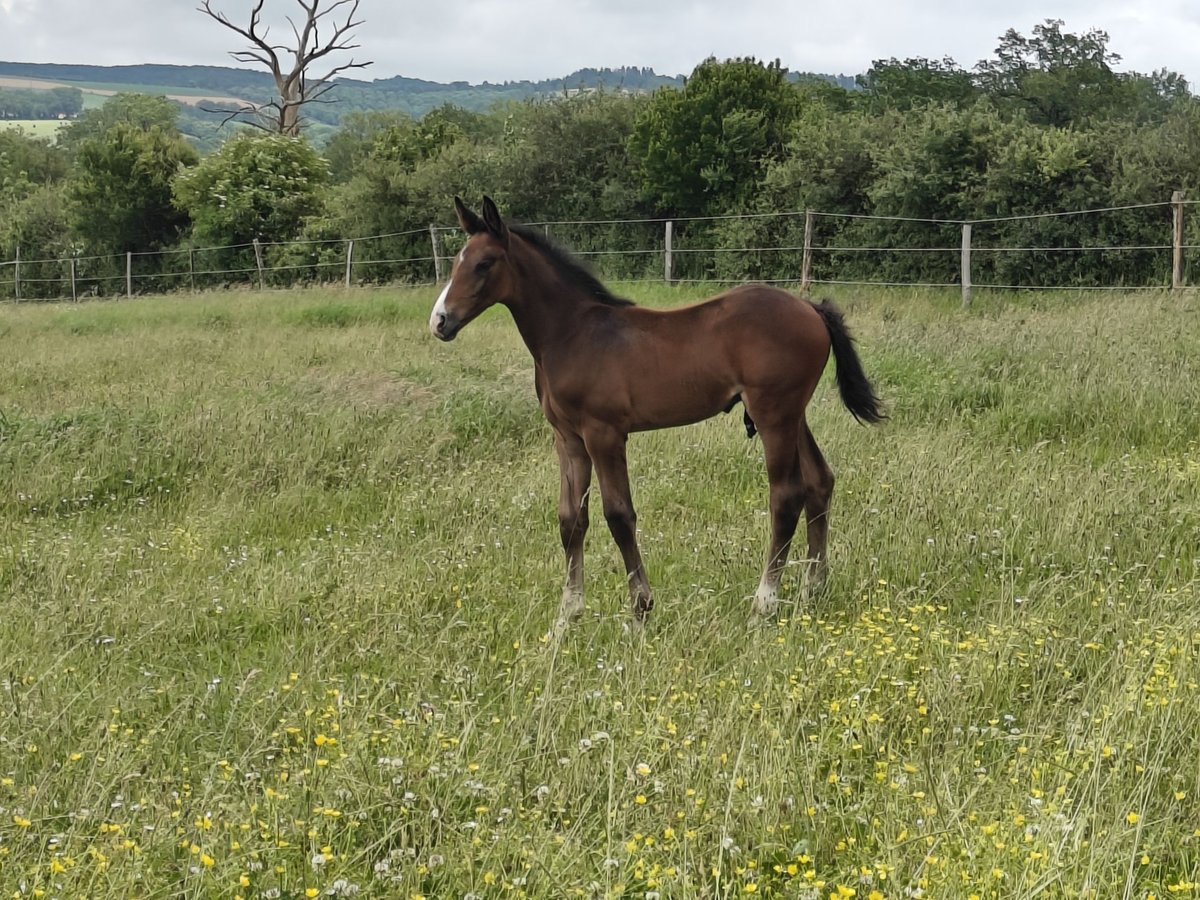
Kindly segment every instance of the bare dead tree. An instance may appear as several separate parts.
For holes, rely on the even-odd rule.
[[[295,0],[305,13],[301,27],[290,16],[286,17],[295,37],[294,46],[269,42],[269,27],[263,27],[261,16],[266,0],[256,0],[247,28],[235,24],[224,14],[211,8],[212,0],[203,0],[197,9],[250,42],[251,49],[232,51],[230,55],[239,62],[260,64],[268,69],[275,81],[277,98],[263,105],[205,110],[227,114],[223,124],[233,120],[246,121],[267,131],[293,136],[300,134],[303,107],[308,104],[334,102],[327,95],[337,84],[332,80],[340,73],[369,66],[371,62],[356,62],[352,56],[349,62],[331,68],[314,78],[310,69],[330,54],[358,49],[361,45],[352,42],[351,32],[364,21],[355,19],[360,0],[336,0],[322,8],[323,0]],[[280,60],[288,54],[292,57],[290,69]],[[344,19],[334,18],[334,14],[346,7]],[[321,28],[332,29],[327,39],[322,39]]]

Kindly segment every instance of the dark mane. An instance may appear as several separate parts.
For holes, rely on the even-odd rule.
[[[634,306],[633,301],[616,296],[591,272],[579,261],[570,255],[566,250],[555,243],[541,231],[526,225],[508,223],[509,229],[540,252],[551,265],[563,280],[578,287],[594,299],[602,303],[613,306]]]

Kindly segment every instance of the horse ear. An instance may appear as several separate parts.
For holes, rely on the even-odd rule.
[[[494,201],[489,197],[485,196],[483,200],[482,212],[484,222],[488,230],[498,239],[506,245],[508,240],[508,230],[502,219]]]
[[[455,196],[454,199],[455,208],[458,220],[463,231],[469,235],[473,235],[482,231],[486,230],[487,227],[484,221],[476,214],[467,208],[459,196]]]

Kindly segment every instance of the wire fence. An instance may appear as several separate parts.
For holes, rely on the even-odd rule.
[[[1191,252],[1200,248],[1200,221],[1184,214],[1194,204],[1177,193],[1168,201],[1072,211],[1012,215],[971,221],[824,211],[794,211],[702,217],[529,222],[576,253],[608,280],[739,283],[751,280],[802,285],[869,285],[959,288],[966,303],[974,290],[1125,290],[1179,288],[1191,282]],[[431,226],[369,237],[249,243],[218,247],[186,247],[118,255],[48,257],[0,261],[0,300],[47,300],[252,287],[263,289],[318,284],[434,284],[444,280],[464,239],[457,227]]]

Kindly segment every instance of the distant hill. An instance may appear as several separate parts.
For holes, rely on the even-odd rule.
[[[683,86],[683,75],[665,76],[643,67],[583,68],[564,77],[533,81],[473,84],[461,81],[446,84],[401,76],[372,80],[338,79],[338,103],[311,108],[307,113],[316,121],[335,126],[341,115],[354,110],[399,109],[417,117],[448,102],[474,111],[485,111],[498,102],[554,94],[572,90],[600,88],[636,92],[651,91],[664,85]],[[37,79],[69,84],[98,92],[120,90],[181,96],[233,97],[262,102],[271,98],[274,85],[269,75],[257,70],[215,66],[183,66],[150,64],[127,66],[101,66],[37,63],[0,62],[0,77]],[[852,90],[855,86],[853,77],[793,72],[792,78],[817,78]]]

